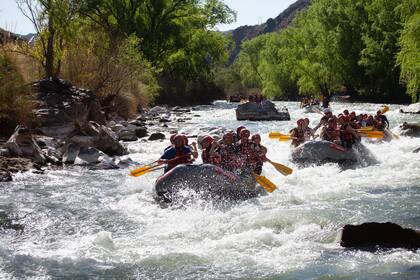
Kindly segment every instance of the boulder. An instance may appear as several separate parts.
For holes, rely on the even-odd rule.
[[[133,120],[128,123],[131,125],[133,125],[141,127],[147,126],[146,125],[145,121],[137,120]]]
[[[80,147],[78,154],[74,162],[75,165],[90,165],[99,163],[102,161],[112,161],[112,159],[104,153],[101,151],[95,148],[91,147]]]
[[[167,118],[160,118],[159,121],[160,123],[164,123],[171,122],[171,120]]]
[[[360,225],[345,225],[342,231],[340,245],[344,247],[362,247],[367,249],[376,247],[395,248],[420,248],[420,233],[412,229],[404,228],[399,225],[390,222],[384,223],[377,223],[373,222],[371,223],[364,223]]]
[[[40,170],[40,166],[34,163],[29,159],[23,158],[11,158],[1,157],[0,155],[0,170],[4,172],[12,173],[23,172],[28,171],[34,169]]]
[[[117,134],[110,129],[104,126],[105,125],[100,125],[99,133],[94,142],[94,146],[105,153],[110,156],[121,156],[127,154],[127,151],[125,147],[118,141],[119,139]]]
[[[138,127],[135,129],[135,133],[138,138],[141,138],[147,136],[147,128],[143,127]]]
[[[112,126],[110,126],[110,129],[114,132],[118,134],[119,132],[125,128],[126,127],[120,124],[116,124]]]
[[[403,113],[416,114],[420,114],[420,101],[419,103],[415,103],[408,106],[403,109],[400,109],[400,112]]]
[[[45,156],[41,149],[35,140],[29,129],[25,127],[18,126],[13,134],[6,143],[5,146],[9,151],[11,156],[23,157],[24,158],[29,158],[33,160],[38,163],[43,164],[47,161]]]
[[[163,133],[157,132],[156,133],[152,133],[148,139],[148,140],[153,141],[157,140],[161,140],[165,139],[165,135]]]
[[[66,164],[73,164],[79,152],[79,147],[78,145],[73,143],[70,143],[66,145],[64,154],[63,155],[62,162]]]
[[[401,129],[400,135],[405,136],[416,137],[420,137],[420,124],[410,123],[405,122],[401,125],[400,126],[400,131]]]
[[[290,120],[290,115],[286,108],[279,112],[274,105],[275,104],[269,101],[265,100],[263,102],[257,103],[250,102],[238,105],[236,112],[236,116],[237,120],[263,121],[264,120],[270,121],[273,120]]]
[[[40,129],[45,135],[57,138],[61,138],[70,137],[77,132],[80,127],[84,127],[89,121],[94,121],[100,123],[105,123],[105,114],[101,110],[99,102],[94,93],[88,90],[74,87],[71,83],[57,78],[48,78],[36,82],[32,85],[37,97],[38,105],[35,112]]]
[[[155,116],[161,114],[168,114],[169,112],[169,111],[166,107],[156,106],[152,108],[147,112],[148,115]]]
[[[416,153],[420,152],[420,147],[416,149],[412,152],[415,153]]]
[[[2,170],[0,170],[0,182],[8,182],[12,181],[12,177],[10,173],[10,172]]]
[[[135,141],[137,140],[136,131],[138,127],[131,124],[126,127],[120,130],[118,133],[119,140],[126,141]]]

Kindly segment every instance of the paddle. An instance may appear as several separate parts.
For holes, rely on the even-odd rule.
[[[293,171],[294,170],[289,167],[281,164],[279,163],[274,162],[269,159],[267,159],[268,162],[274,166],[276,170],[283,174],[285,176],[292,174]]]
[[[280,132],[270,132],[269,134],[269,138],[275,138],[273,139],[282,137],[285,138],[290,137],[290,135],[288,134],[284,134]]]
[[[382,131],[358,131],[361,136],[363,137],[376,138],[380,138],[380,139],[384,138],[385,135],[384,134]]]
[[[389,111],[389,106],[385,105],[384,105],[382,110],[381,108],[381,113],[383,114]]]
[[[156,165],[158,166],[151,167],[148,169],[146,169],[140,172],[138,172],[134,175],[131,176],[138,177],[153,171],[159,170],[164,168],[164,166],[162,166]]]
[[[137,175],[137,174],[142,172],[146,170],[148,170],[161,164],[156,165],[154,164],[158,162],[158,160],[157,160],[153,162],[141,167],[135,169],[130,171],[130,175],[136,177],[141,175]]]
[[[255,176],[257,183],[261,185],[267,192],[271,193],[278,187],[273,183],[269,180],[269,179],[264,176],[253,173],[254,177]]]

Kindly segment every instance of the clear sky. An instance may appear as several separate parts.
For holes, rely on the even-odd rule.
[[[225,0],[224,2],[230,7],[237,12],[237,20],[235,23],[228,25],[221,25],[216,28],[222,31],[233,29],[242,25],[253,25],[265,22],[269,17],[274,18],[284,10],[291,4],[297,0]],[[24,17],[18,8],[15,0],[0,0],[0,27],[4,28],[10,31],[21,34],[25,34],[34,32],[33,26],[28,19]]]

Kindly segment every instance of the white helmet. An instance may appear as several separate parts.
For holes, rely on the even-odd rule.
[[[323,111],[324,114],[331,113],[333,112],[328,108],[325,108]]]

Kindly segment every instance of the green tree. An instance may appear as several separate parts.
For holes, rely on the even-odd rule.
[[[420,99],[420,35],[420,4],[418,1],[408,0],[402,3],[398,8],[403,24],[403,28],[399,40],[399,44],[401,49],[397,56],[397,61],[401,69],[401,74],[400,78],[407,86],[407,91],[411,96],[413,102],[418,102]]]

